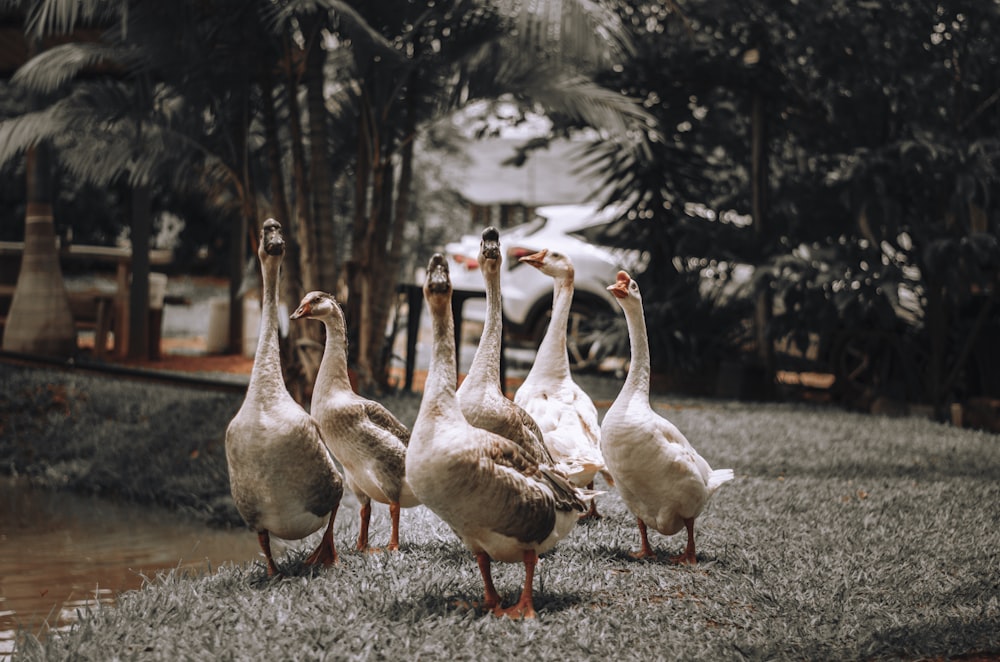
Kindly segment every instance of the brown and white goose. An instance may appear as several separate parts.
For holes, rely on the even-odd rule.
[[[265,556],[268,576],[279,574],[270,549],[270,535],[284,539],[297,540],[308,536],[326,524],[326,530],[317,548],[305,561],[307,565],[335,563],[337,559],[332,533],[336,514],[343,492],[342,478],[322,438],[318,424],[288,393],[282,375],[278,338],[277,284],[285,246],[279,222],[268,218],[262,226],[258,255],[263,274],[262,309],[258,343],[246,397],[240,409],[227,427],[225,445],[232,494],[236,507],[250,528],[256,531]]]
[[[344,469],[346,482],[361,504],[357,550],[367,550],[372,500],[389,505],[391,520],[390,540],[387,549],[396,551],[399,546],[399,524],[400,508],[420,505],[405,478],[405,456],[411,432],[381,403],[360,396],[352,388],[348,374],[346,324],[343,312],[333,296],[325,292],[315,291],[307,294],[292,314],[291,319],[315,319],[325,324],[326,334],[325,349],[317,375],[311,401],[311,414],[319,422],[325,441]]]
[[[517,442],[540,459],[553,465],[553,461],[544,444],[541,430],[532,417],[503,393],[500,382],[500,369],[502,334],[502,307],[500,287],[500,271],[502,260],[498,231],[492,226],[483,231],[478,261],[485,282],[486,304],[486,317],[481,338],[468,373],[457,390],[457,395],[466,418],[473,426],[485,429]]]
[[[623,500],[637,518],[641,539],[641,548],[635,558],[656,557],[648,542],[647,525],[665,535],[671,535],[686,527],[687,544],[683,554],[671,558],[673,562],[696,565],[694,522],[718,487],[734,477],[731,469],[712,470],[677,427],[654,411],[649,402],[650,364],[647,333],[639,286],[625,271],[618,271],[616,283],[608,287],[624,311],[630,336],[631,358],[628,374],[621,391],[602,421],[602,450]]]
[[[484,581],[485,597],[483,605],[497,615],[534,618],[532,585],[537,558],[570,532],[592,496],[576,488],[556,470],[538,461],[512,440],[471,425],[463,414],[456,395],[454,324],[451,308],[452,289],[447,262],[441,254],[436,254],[429,260],[423,292],[432,317],[433,351],[425,387],[406,458],[407,477],[420,501],[449,525],[475,556]],[[502,609],[490,572],[493,561],[525,563],[525,583],[517,604]]]
[[[545,443],[556,462],[571,467],[570,477],[574,484],[592,488],[595,476],[602,471],[609,483],[613,482],[607,472],[600,448],[600,429],[597,410],[591,398],[573,379],[567,350],[567,328],[574,291],[574,269],[572,261],[567,255],[543,249],[535,254],[521,257],[520,261],[530,265],[554,280],[552,315],[532,366],[515,395],[514,401],[530,414],[540,427]],[[594,501],[585,517],[599,517]]]

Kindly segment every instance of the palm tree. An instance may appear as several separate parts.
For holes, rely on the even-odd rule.
[[[3,350],[50,356],[70,357],[76,350],[76,334],[67,291],[62,276],[56,244],[52,204],[52,168],[51,147],[47,140],[41,140],[27,147],[26,172],[26,185],[27,199],[24,249],[16,288],[8,313],[2,340]],[[40,40],[37,35],[26,35],[29,57],[38,54]],[[38,95],[29,95],[33,106],[40,105]],[[9,2],[4,10],[19,9]],[[0,143],[4,137],[0,129]]]
[[[360,11],[368,25],[379,30],[395,51],[387,55],[383,42],[360,42],[344,35],[351,48],[351,80],[340,88],[352,103],[341,104],[356,118],[357,147],[352,257],[347,276],[350,291],[349,316],[355,327],[358,381],[362,389],[385,385],[387,375],[384,332],[399,275],[405,224],[411,219],[410,198],[414,141],[418,130],[479,99],[511,98],[525,107],[566,115],[581,124],[602,129],[605,148],[634,154],[643,144],[633,141],[633,126],[646,124],[648,116],[631,100],[593,83],[589,76],[596,68],[617,59],[629,40],[616,17],[590,2],[519,3],[457,0],[426,7],[388,0],[365,5]]]
[[[150,186],[154,201],[158,190],[200,188],[232,222],[232,293],[234,300],[246,253],[247,229],[262,198],[298,238],[300,260],[291,265],[287,297],[303,289],[338,287],[340,253],[331,195],[335,182],[351,176],[354,190],[351,262],[345,270],[363,388],[385,382],[384,331],[397,280],[405,227],[412,222],[410,196],[414,139],[422,128],[474,100],[508,94],[525,105],[565,114],[580,123],[604,128],[607,148],[633,150],[631,127],[647,120],[631,101],[592,83],[586,74],[616,55],[627,42],[619,25],[590,2],[531,3],[454,0],[429,6],[393,0],[352,5],[334,0],[243,3],[221,0],[215,3],[127,4],[129,11],[114,15],[120,27],[106,33],[101,44],[66,44],[33,61],[17,75],[23,85],[62,95],[45,108],[0,125],[0,163],[50,135],[59,139],[58,163],[75,176],[102,184],[123,180],[134,186]],[[61,16],[61,27],[79,19],[73,0],[46,0],[37,7],[35,28],[53,31],[54,23],[37,17]],[[82,65],[111,62],[115,77],[77,80]],[[290,181],[275,170],[290,162]],[[137,89],[147,101],[136,111]],[[246,48],[246,34],[253,35],[254,49]],[[141,137],[142,152],[132,148]]]
[[[177,42],[171,38],[185,31],[181,21],[191,18],[185,12],[148,3],[140,5],[143,11],[122,11],[126,4],[49,0],[41,3],[25,3],[25,28],[34,36],[68,34],[79,25],[113,25],[98,42],[72,42],[53,47],[33,58],[16,73],[12,81],[50,99],[48,105],[0,124],[0,161],[6,161],[49,140],[54,146],[54,161],[63,172],[103,187],[123,182],[136,192],[133,219],[133,248],[137,256],[133,280],[131,337],[146,339],[144,310],[147,303],[148,264],[140,258],[148,251],[149,222],[147,192],[189,186],[192,173],[226,188],[246,214],[247,203],[253,200],[247,178],[241,176],[240,122],[240,104],[201,105],[203,111],[216,110],[210,121],[218,128],[215,147],[200,143],[193,137],[204,136],[204,114],[181,112],[187,104],[166,67],[156,68],[153,63],[172,62]],[[219,145],[228,147],[237,158],[226,161]]]

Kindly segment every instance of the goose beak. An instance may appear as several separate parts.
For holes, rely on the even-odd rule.
[[[611,292],[617,299],[624,299],[628,297],[628,289],[631,279],[627,272],[623,271],[619,271],[617,275],[615,283],[607,287],[607,290]]]
[[[273,256],[280,256],[284,254],[285,244],[281,229],[281,225],[274,218],[268,218],[263,224],[261,231],[261,247],[266,254]]]
[[[300,318],[305,317],[311,314],[311,307],[308,302],[304,302],[290,315],[290,319],[295,320]]]
[[[482,235],[481,248],[481,255],[484,259],[491,260],[496,260],[501,258],[500,244],[499,239],[499,234],[496,228],[491,226],[485,229]]]
[[[544,249],[534,254],[524,256],[519,259],[519,262],[526,263],[537,268],[541,267],[548,253],[548,249]]]
[[[445,293],[450,292],[451,287],[449,270],[447,261],[441,253],[435,253],[431,258],[428,265],[425,284],[425,290],[429,292],[440,293]]]

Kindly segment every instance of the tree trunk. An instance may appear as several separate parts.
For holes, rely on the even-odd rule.
[[[351,258],[346,269],[349,296],[346,308],[348,332],[349,365],[356,366],[358,361],[362,310],[366,253],[365,242],[369,211],[369,183],[371,179],[372,164],[374,160],[369,108],[363,104],[358,120],[355,189],[354,196],[354,215],[352,223]]]
[[[755,232],[761,252],[766,247],[770,229],[767,224],[767,215],[768,161],[765,105],[763,95],[755,90],[752,103],[751,187],[753,220]],[[754,323],[758,360],[764,372],[762,388],[766,391],[763,396],[768,399],[772,398],[776,374],[774,347],[773,339],[769,336],[773,316],[772,303],[772,296],[769,279],[761,279],[762,289],[756,294]]]
[[[926,269],[926,300],[925,317],[930,343],[930,354],[926,379],[929,400],[937,415],[943,415],[944,399],[946,394],[943,389],[943,383],[945,379],[945,361],[949,331],[949,317],[945,299],[944,287],[938,283],[936,274],[932,275]]]
[[[281,154],[282,150],[277,123],[277,114],[274,105],[274,91],[273,79],[268,69],[262,75],[264,129],[275,218],[286,228],[285,236],[289,238],[286,255],[283,262],[280,297],[292,310],[307,290],[302,273],[306,261],[303,256],[307,253],[301,243],[304,232],[300,221],[291,210],[285,191]],[[310,401],[318,362],[305,362],[299,348],[319,343],[319,324],[301,322],[289,324],[287,337],[281,344],[283,376],[289,392],[298,403],[305,405]],[[301,174],[301,169],[293,168],[293,173]],[[293,131],[293,135],[301,136],[301,131]],[[293,116],[293,125],[299,127]],[[297,112],[297,104],[291,109]]]
[[[393,199],[396,189],[394,166],[391,160],[386,160],[382,167],[381,188],[381,200],[375,216],[368,261],[369,265],[377,266],[378,278],[370,278],[369,287],[369,295],[362,304],[369,309],[366,316],[369,321],[366,348],[367,353],[366,362],[370,370],[369,378],[370,382],[365,386],[369,390],[375,389],[385,383],[385,332],[394,296],[395,280],[395,265],[388,260],[389,237],[394,215]]]
[[[332,182],[327,151],[329,137],[327,128],[328,120],[323,90],[325,79],[323,70],[327,53],[321,41],[321,23],[317,19],[314,34],[307,43],[306,64],[304,79],[306,94],[309,128],[310,158],[309,164],[313,198],[313,236],[315,241],[316,267],[319,287],[334,292],[336,288],[338,261],[333,220],[333,199]]]
[[[68,295],[62,275],[56,243],[51,197],[52,193],[52,172],[48,146],[42,142],[28,150],[26,167],[27,179],[27,200],[24,247],[17,283],[7,317],[2,342],[3,350],[48,356],[69,357],[76,352],[76,332]]]
[[[286,53],[287,77],[286,84],[289,113],[290,148],[292,163],[292,185],[295,198],[289,214],[295,218],[294,228],[295,238],[299,247],[299,271],[302,289],[309,292],[318,288],[316,273],[316,248],[312,238],[314,233],[313,224],[310,181],[307,173],[301,110],[298,101],[298,79],[292,63],[291,39],[286,36]]]
[[[376,249],[379,233],[378,227],[383,213],[386,190],[386,169],[375,152],[376,159],[371,165],[372,183],[367,217],[364,222],[364,233],[359,252],[355,250],[355,256],[360,256],[356,263],[355,277],[358,288],[358,330],[357,383],[359,391],[368,392],[374,386],[372,352],[374,287],[372,270],[377,253]],[[352,298],[356,295],[353,289],[351,293]]]
[[[412,121],[407,128],[409,137],[402,148],[399,177],[395,187],[395,204],[392,208],[391,231],[388,254],[384,262],[385,268],[380,272],[383,276],[378,280],[379,286],[376,303],[373,341],[378,341],[377,350],[372,357],[374,382],[378,388],[387,389],[392,348],[386,341],[385,333],[393,304],[396,299],[396,288],[399,280],[406,226],[410,218],[411,190],[413,175],[414,141]]]

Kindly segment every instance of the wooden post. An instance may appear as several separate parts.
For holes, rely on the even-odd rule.
[[[151,217],[150,204],[150,191],[148,185],[139,184],[132,191],[131,236],[132,254],[131,281],[129,293],[128,318],[128,330],[124,345],[128,347],[128,355],[130,359],[148,360],[150,356],[149,337],[149,288]]]

